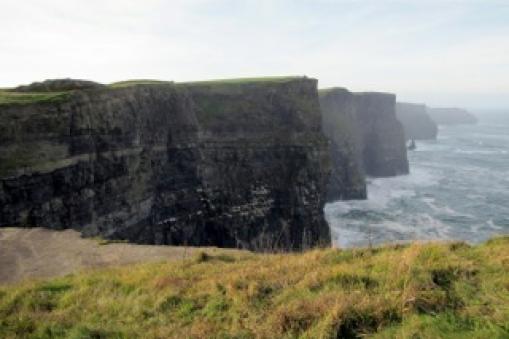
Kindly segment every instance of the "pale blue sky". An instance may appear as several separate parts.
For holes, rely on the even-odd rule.
[[[509,0],[404,1],[390,0],[365,1],[299,0],[175,0],[171,1],[153,0],[136,1],[130,0],[0,0],[0,86],[10,86],[48,78],[67,77],[82,78],[105,82],[134,78],[154,78],[181,81],[205,79],[275,75],[305,75],[318,78],[320,87],[341,86],[356,91],[383,91],[396,93],[401,101],[423,102],[432,105],[462,106],[477,108],[496,108],[509,107]]]

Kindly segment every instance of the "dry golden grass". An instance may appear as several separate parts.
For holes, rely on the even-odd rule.
[[[501,237],[475,247],[460,243],[436,243],[349,250],[321,249],[299,254],[266,254],[206,252],[197,254],[185,261],[142,264],[127,267],[96,270],[46,281],[30,282],[17,286],[0,289],[0,337],[12,338],[17,337],[50,338],[58,337],[85,338],[345,338],[370,337],[393,338],[509,338],[509,237]]]

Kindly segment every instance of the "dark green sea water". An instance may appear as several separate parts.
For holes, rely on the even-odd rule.
[[[326,206],[325,213],[331,227],[334,241],[337,246],[343,247],[367,245],[370,241],[374,244],[397,241],[416,240],[463,240],[474,243],[482,241],[496,234],[509,234],[509,112],[505,112],[477,114],[480,120],[477,125],[462,125],[441,127],[437,141],[417,141],[417,150],[409,152],[411,175],[384,179],[369,179],[367,201],[351,201],[330,203]]]

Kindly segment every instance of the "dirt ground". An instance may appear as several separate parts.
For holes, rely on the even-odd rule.
[[[101,244],[99,240],[82,238],[79,232],[72,230],[56,231],[40,228],[0,228],[0,284],[11,284],[25,279],[36,278],[45,278],[65,275],[85,269],[92,268],[123,265],[144,262],[154,262],[168,260],[181,260],[194,254],[199,251],[219,251],[215,248],[201,248],[166,246],[140,245],[121,243]]]

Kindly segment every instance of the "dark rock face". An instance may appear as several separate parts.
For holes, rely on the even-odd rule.
[[[438,132],[437,124],[431,119],[427,112],[427,108],[424,104],[402,103],[398,102],[396,105],[396,113],[398,120],[402,123],[406,139],[425,140],[436,139]]]
[[[360,141],[359,127],[356,115],[356,103],[354,95],[345,89],[339,88],[335,88],[320,91],[320,104],[322,112],[322,126],[324,134],[330,139],[330,152],[332,164],[332,169],[327,190],[327,201],[342,200],[366,199],[367,195],[364,170],[361,162],[359,145]]]
[[[360,142],[359,146],[363,167],[367,176],[380,177],[387,177],[399,175],[408,174],[409,170],[404,134],[401,123],[396,119],[395,108],[395,95],[386,93],[379,93],[371,92],[369,93],[355,93],[356,111],[357,123],[359,127]]]
[[[431,118],[439,125],[469,124],[473,124],[477,123],[477,118],[465,109],[455,108],[429,108],[429,106],[427,111]]]
[[[395,96],[391,94],[379,93],[352,93],[342,88],[320,90],[320,103],[322,111],[322,129],[330,141],[330,148],[332,163],[332,171],[328,187],[328,201],[337,200],[366,199],[366,189],[365,176],[384,177],[407,174],[409,170],[404,137],[402,127],[395,115]]]
[[[205,245],[251,248],[256,250],[275,249],[298,249],[319,244],[330,244],[330,231],[323,217],[324,193],[329,171],[327,144],[321,133],[319,106],[315,79],[291,78],[286,81],[214,85],[186,84],[143,85],[120,88],[100,88],[73,92],[66,102],[0,106],[0,197],[0,226],[41,226],[55,229],[74,228],[89,236],[101,235],[107,238],[124,239],[139,243]]]

